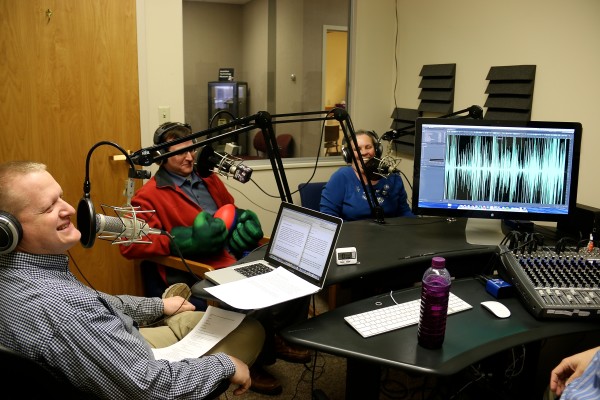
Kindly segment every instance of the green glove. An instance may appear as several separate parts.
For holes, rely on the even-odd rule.
[[[173,237],[170,244],[171,254],[178,254],[175,247],[177,245],[184,257],[215,253],[223,248],[228,235],[227,229],[224,223],[221,219],[215,218],[203,210],[196,217],[192,226],[188,227],[179,226],[172,229],[171,234]]]
[[[237,211],[242,213],[237,219],[237,223],[233,231],[230,236],[228,245],[231,252],[239,258],[243,253],[246,250],[254,249],[257,245],[259,240],[263,237],[263,232],[257,214],[250,210],[242,210],[240,209]]]

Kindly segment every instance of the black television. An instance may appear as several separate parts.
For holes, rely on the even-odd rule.
[[[454,218],[463,217],[474,218],[560,222],[566,219],[575,209],[576,205],[582,126],[576,122],[510,121],[463,119],[420,118],[416,120],[412,206],[413,212],[418,215]]]

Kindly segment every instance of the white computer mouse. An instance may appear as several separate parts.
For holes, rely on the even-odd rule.
[[[495,301],[483,301],[485,302],[481,302],[481,305],[497,317],[500,318],[506,318],[510,316],[511,314],[510,310],[503,304],[499,302]]]

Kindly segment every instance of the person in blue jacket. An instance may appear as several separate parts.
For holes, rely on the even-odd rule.
[[[367,198],[360,179],[362,174],[365,184],[369,179],[375,190],[378,203],[383,210],[385,217],[413,216],[407,198],[407,194],[401,176],[395,173],[384,176],[373,172],[371,168],[357,170],[353,162],[349,151],[354,151],[355,158],[362,157],[365,166],[370,166],[369,161],[375,158],[380,159],[383,151],[382,145],[374,131],[359,130],[355,133],[359,149],[354,149],[354,145],[349,146],[345,142],[342,147],[342,156],[349,165],[345,166],[334,172],[324,187],[321,194],[320,207],[321,212],[339,217],[346,221],[366,219],[373,217]]]

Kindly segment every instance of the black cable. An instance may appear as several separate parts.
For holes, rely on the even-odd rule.
[[[203,280],[203,278],[198,277],[191,269],[187,263],[186,260],[177,244],[174,240],[175,237],[168,232],[165,232],[166,234],[170,239],[170,243],[172,244],[175,249],[178,256],[190,274],[199,282]]]

